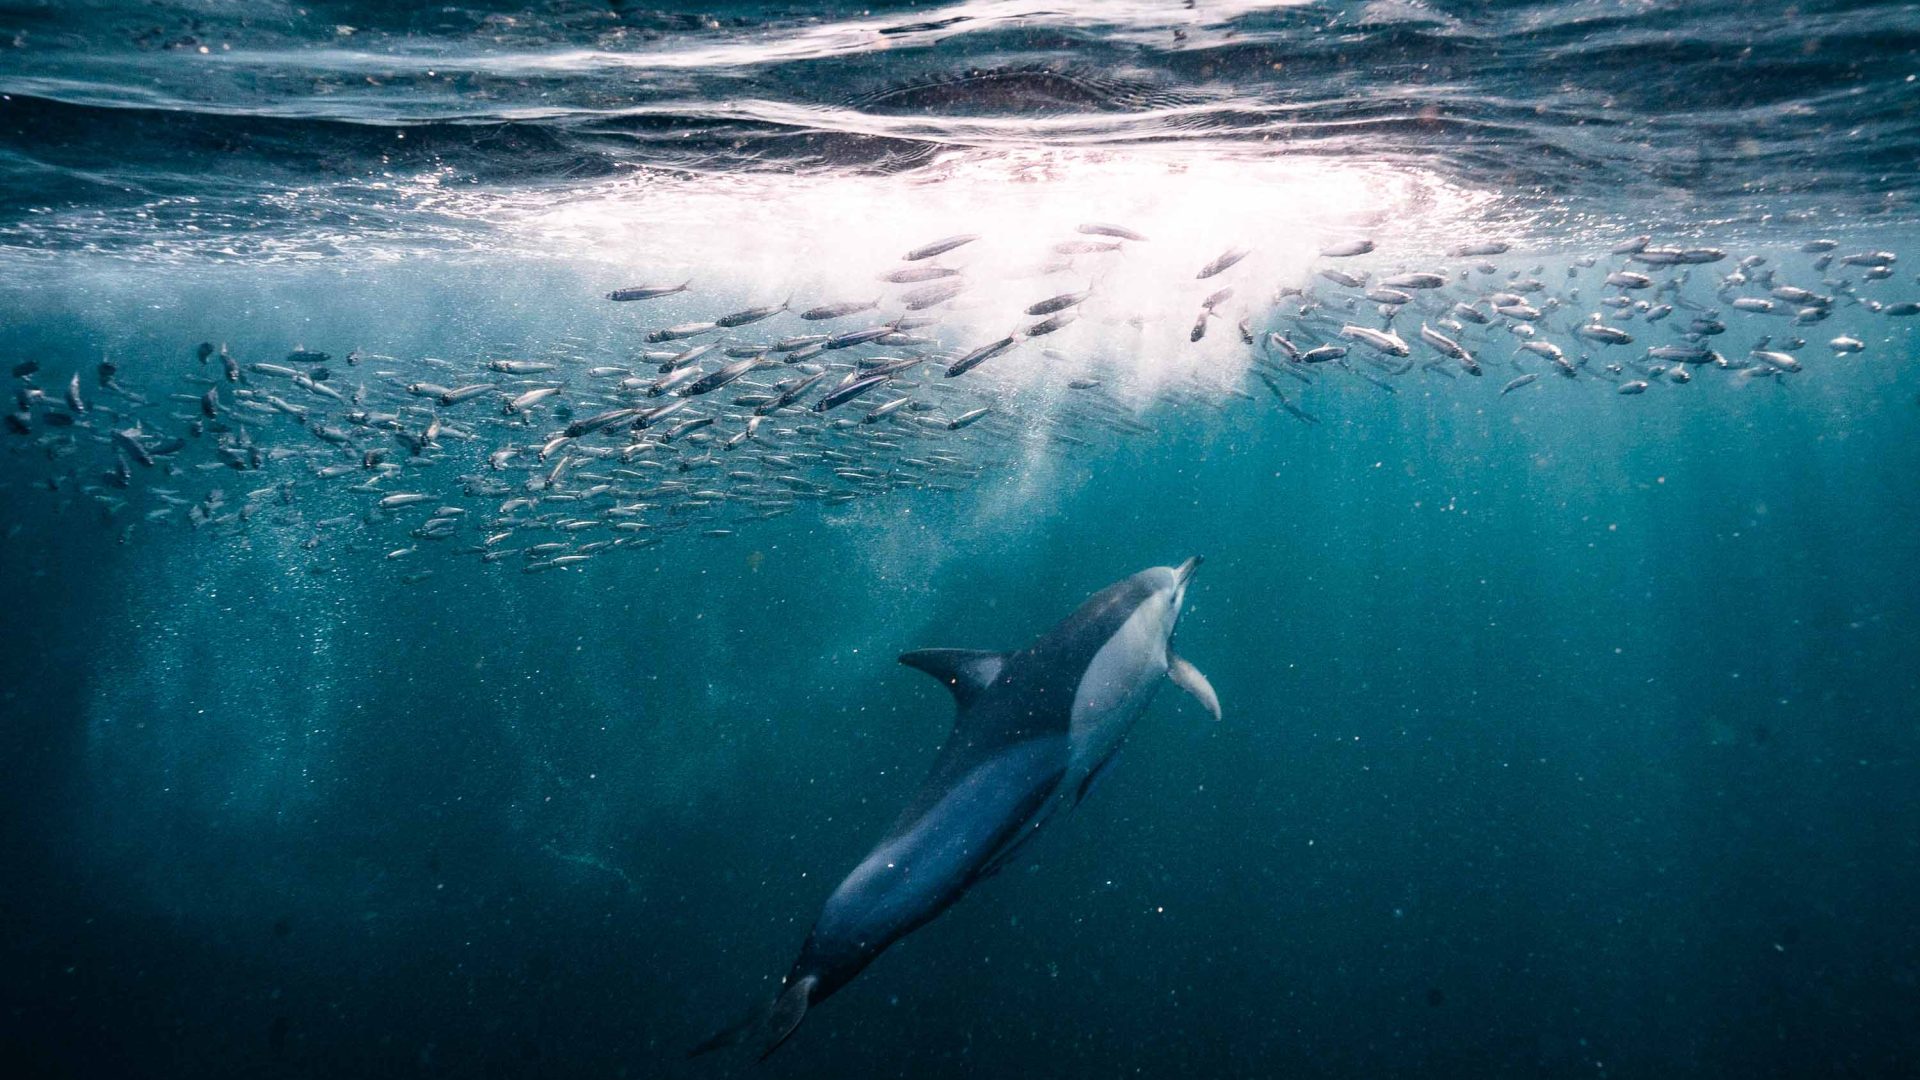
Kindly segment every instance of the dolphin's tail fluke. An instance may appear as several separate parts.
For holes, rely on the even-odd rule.
[[[761,1061],[770,1055],[790,1037],[803,1019],[812,1001],[812,994],[819,982],[818,976],[811,975],[790,982],[772,1004],[756,1007],[739,1021],[721,1030],[690,1049],[686,1057],[692,1058],[755,1041],[763,1041]]]
[[[690,1059],[716,1051],[739,1045],[747,1040],[751,1034],[760,1028],[768,1014],[767,1006],[758,1006],[739,1021],[721,1030],[690,1049],[686,1055]]]
[[[774,1004],[764,1023],[763,1032],[766,1042],[759,1059],[765,1060],[788,1039],[803,1020],[811,1003],[812,993],[819,983],[818,975],[809,975],[796,980],[786,987]]]

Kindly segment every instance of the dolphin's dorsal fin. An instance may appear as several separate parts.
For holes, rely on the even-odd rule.
[[[1006,653],[979,650],[934,648],[911,651],[900,655],[899,660],[902,664],[927,672],[948,687],[960,708],[965,708],[998,677],[1006,661]]]
[[[1189,662],[1176,655],[1169,654],[1168,676],[1175,684],[1195,698],[1217,721],[1221,719],[1221,707],[1217,695],[1205,676]]]

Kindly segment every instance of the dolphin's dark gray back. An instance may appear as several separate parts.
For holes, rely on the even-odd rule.
[[[1036,738],[1058,737],[1064,740],[1070,732],[1072,706],[1081,678],[1095,655],[1153,590],[1144,573],[1129,577],[1095,594],[1026,649],[997,655],[1001,664],[990,683],[978,688],[952,682],[960,673],[948,673],[944,656],[959,650],[930,650],[902,655],[902,662],[927,670],[954,689],[957,710],[952,730],[938,752],[925,780],[888,832],[889,839],[911,828],[942,796],[983,761],[1017,743]],[[973,653],[976,658],[996,655]],[[933,657],[940,667],[925,661]]]

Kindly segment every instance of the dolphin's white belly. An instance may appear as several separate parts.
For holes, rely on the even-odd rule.
[[[1151,603],[1141,605],[1100,649],[1084,672],[1071,708],[1068,769],[1062,790],[1072,791],[1115,752],[1168,673],[1168,656],[1165,612],[1162,606]]]

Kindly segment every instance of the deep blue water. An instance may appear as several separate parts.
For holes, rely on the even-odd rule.
[[[0,4],[0,329],[13,419],[0,437],[0,763],[0,1056],[13,1076],[1908,1076],[1920,1071],[1920,373],[1916,4],[1408,3],[766,6],[680,12],[578,2],[509,7],[101,2]],[[907,803],[950,724],[948,696],[894,658],[922,646],[1020,648],[1115,579],[1204,554],[1175,642],[1219,692],[1222,721],[1167,687],[1087,802],[813,1013],[775,1057],[685,1051],[774,990],[826,896]],[[918,313],[901,340],[766,364],[711,395],[647,394],[666,352],[858,329]],[[921,363],[832,412],[807,408],[849,368],[887,354]],[[883,271],[952,265],[968,290],[917,313]],[[1150,237],[1047,265],[1086,222],[1114,222]],[[682,404],[654,424],[565,437],[568,425],[607,409]],[[646,332],[792,299],[766,320],[651,344]],[[1083,289],[1079,322],[1041,336],[1025,305]],[[828,379],[725,448],[810,363]],[[960,376],[940,369],[1010,331],[1034,335]],[[1293,362],[1266,334],[1350,350],[1334,363]],[[900,261],[915,245],[965,232],[981,238],[935,260]],[[1425,323],[1462,342],[1484,375],[1419,339]],[[877,310],[804,321],[801,309],[879,295]],[[1412,355],[1375,351],[1342,326],[1395,331]],[[616,305],[608,290],[685,282],[686,292]],[[1206,281],[1193,272],[1236,245],[1247,258]],[[1406,270],[1443,274],[1439,289],[1384,284]],[[1595,319],[1634,338],[1614,346],[1579,331]]]

